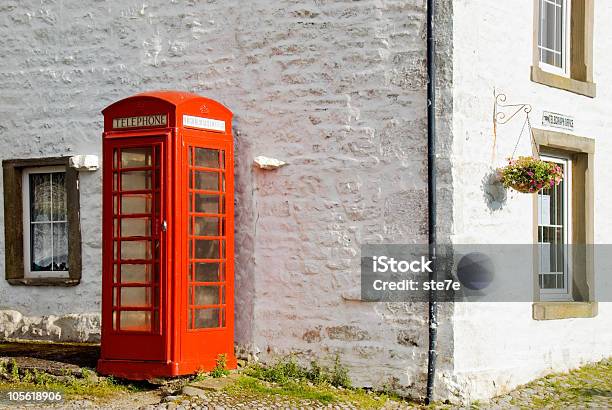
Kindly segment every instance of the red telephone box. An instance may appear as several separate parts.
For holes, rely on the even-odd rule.
[[[226,355],[228,369],[236,366],[233,341],[234,329],[234,215],[233,146],[231,130],[232,113],[220,103],[191,93],[165,91],[139,94],[119,101],[104,109],[103,160],[103,248],[101,357],[97,365],[100,372],[130,379],[172,376],[212,370],[220,353]]]

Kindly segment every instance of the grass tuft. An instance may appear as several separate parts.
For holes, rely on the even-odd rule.
[[[301,365],[297,363],[294,357],[290,357],[279,360],[275,364],[268,366],[257,364],[252,365],[247,368],[244,373],[255,378],[274,383],[285,384],[291,381],[305,381],[319,385],[326,384],[337,387],[350,388],[351,382],[348,373],[348,369],[341,364],[337,355],[331,368],[320,365],[317,361],[312,361],[309,368]]]
[[[226,361],[227,359],[225,354],[219,354],[216,360],[216,364],[215,368],[211,371],[210,375],[214,378],[218,378],[229,375],[229,371],[227,367]]]
[[[110,377],[99,379],[91,377],[94,373],[85,369],[83,371],[83,378],[77,378],[73,376],[66,375],[59,378],[38,370],[25,370],[21,372],[14,360],[7,365],[5,370],[8,370],[9,380],[0,381],[0,391],[13,391],[17,390],[30,391],[56,391],[61,393],[66,399],[95,398],[107,398],[115,395],[119,393],[141,391],[142,387],[137,384],[131,383],[118,383],[114,378]]]
[[[249,365],[233,385],[229,385],[226,389],[231,395],[245,396],[256,398],[274,395],[283,397],[290,400],[307,400],[316,401],[322,404],[349,402],[360,408],[374,409],[383,407],[389,398],[386,394],[376,394],[360,389],[352,389],[348,371],[336,356],[332,366],[324,366],[315,361],[311,362],[309,367],[301,365],[291,356],[268,366],[260,364]]]

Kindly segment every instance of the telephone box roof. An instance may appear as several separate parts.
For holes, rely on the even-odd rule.
[[[132,100],[143,99],[147,99],[147,98],[160,100],[168,103],[176,107],[178,107],[186,103],[196,103],[200,102],[203,104],[210,106],[214,106],[224,112],[225,112],[231,116],[232,112],[222,104],[216,101],[193,93],[173,90],[162,90],[156,91],[146,92],[134,95],[115,102],[102,110],[103,114],[112,107],[124,104]]]

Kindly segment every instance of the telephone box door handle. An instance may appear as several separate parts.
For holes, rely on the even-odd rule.
[[[162,221],[161,225],[161,229],[164,233],[165,232],[167,231],[167,223],[164,219],[164,221]]]

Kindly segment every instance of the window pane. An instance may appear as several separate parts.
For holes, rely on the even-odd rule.
[[[557,6],[545,1],[544,3],[545,21],[545,41],[542,46],[555,51],[559,50],[555,47],[556,29],[556,18],[555,18]]]
[[[190,194],[195,196],[193,203],[194,208],[192,212],[206,213],[215,214],[220,214],[224,213],[224,208],[223,197],[218,195],[198,194]]]
[[[122,149],[121,154],[121,168],[134,167],[143,167],[152,165],[151,156],[151,147],[145,147],[143,148],[128,148]]]
[[[148,287],[121,287],[121,306],[140,307],[148,307],[152,306],[152,288]]]
[[[30,217],[32,222],[51,221],[51,174],[47,173],[38,174],[34,173],[29,175],[30,187]]]
[[[147,260],[151,259],[151,241],[121,241],[121,260],[132,259]]]
[[[194,313],[195,313],[195,328],[214,328],[219,327],[219,308],[214,308],[212,309],[196,309]]]
[[[137,331],[151,331],[152,327],[151,312],[147,311],[121,311],[120,314],[120,330]]]
[[[219,294],[219,286],[196,286],[195,291],[194,304],[199,306],[206,305],[214,305],[220,303]]]
[[[542,288],[545,289],[554,289],[556,284],[555,277],[557,275],[543,275]]]
[[[555,53],[552,52],[547,50],[541,50],[541,62],[551,65],[555,65]]]
[[[194,171],[195,187],[195,189],[203,190],[220,191],[220,186],[219,181],[220,175],[216,172]]]
[[[557,274],[556,277],[556,287],[560,289],[562,289],[565,287],[564,280],[565,282],[564,274]]]
[[[152,210],[152,194],[134,194],[130,195],[126,194],[121,196],[121,212],[123,215],[132,214],[137,214],[150,213]]]
[[[149,264],[121,264],[121,283],[150,283],[154,282],[158,278],[153,278],[153,265]]]
[[[147,190],[151,189],[152,185],[151,175],[151,171],[130,171],[121,173],[121,191],[138,190]]]
[[[195,161],[194,166],[202,167],[215,168],[220,168],[219,157],[219,151],[210,149],[200,148],[195,147]]]
[[[151,218],[121,218],[121,228],[120,233],[121,237],[151,236]]]
[[[565,247],[561,244],[549,243],[543,243],[540,247],[540,272],[544,273],[559,272],[564,272]]]
[[[564,228],[560,227],[540,226],[541,234],[541,243],[549,243],[554,244],[563,243],[563,229]]]
[[[216,282],[224,280],[222,272],[223,267],[223,263],[194,263],[195,269],[195,276],[194,280],[197,282]]]
[[[54,223],[52,229],[53,227],[53,271],[68,271],[68,223]]]
[[[195,259],[218,259],[224,257],[224,240],[195,240]]]
[[[561,52],[563,48],[563,10],[562,6],[560,7],[555,7],[555,35],[554,50]]]
[[[565,23],[564,19],[565,11],[563,0],[556,1],[540,0],[540,24],[538,36],[538,44],[540,48],[540,60],[541,62],[561,68],[564,64]]]
[[[562,273],[559,274],[544,274],[540,275],[540,287],[543,289],[555,290],[556,289],[565,289],[565,275]]]
[[[38,223],[36,224],[31,224],[31,271],[51,271],[53,259],[52,252],[52,223]]]
[[[51,173],[52,183],[52,220],[57,221],[63,221],[67,220],[66,211],[67,211],[66,196],[65,172],[61,172],[59,173]]]
[[[194,217],[192,219],[191,234],[197,236],[222,236],[223,232],[220,230],[221,226],[221,218],[206,217]]]

